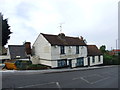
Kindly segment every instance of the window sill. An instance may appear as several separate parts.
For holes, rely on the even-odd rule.
[[[59,54],[61,55],[65,55],[65,53],[63,54]]]

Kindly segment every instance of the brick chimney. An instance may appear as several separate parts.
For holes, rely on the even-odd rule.
[[[65,34],[64,33],[60,33],[59,35],[58,33],[59,38],[63,39],[64,41],[65,37]]]
[[[83,38],[84,37],[80,36],[80,40],[83,40]]]
[[[31,43],[29,42],[25,42],[24,45],[25,45],[25,49],[28,56],[30,54],[31,56]]]

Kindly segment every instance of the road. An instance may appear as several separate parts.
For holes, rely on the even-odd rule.
[[[89,70],[79,71],[66,72],[58,73],[50,73],[44,74],[37,72],[39,73],[28,73],[30,72],[20,74],[18,73],[8,73],[10,74],[3,73],[2,85],[3,83],[3,88],[60,88],[58,89],[63,88],[118,88],[118,66],[111,66],[113,67],[109,67],[98,69]]]

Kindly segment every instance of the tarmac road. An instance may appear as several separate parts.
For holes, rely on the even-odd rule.
[[[60,88],[58,89],[65,88],[118,88],[118,66],[111,66],[113,67],[109,67],[98,69],[87,70],[81,71],[82,70],[78,71],[67,72],[55,73],[45,73],[33,73],[35,72],[29,74],[29,72],[26,74],[18,74],[8,73],[10,74],[3,73],[2,78],[2,88]]]

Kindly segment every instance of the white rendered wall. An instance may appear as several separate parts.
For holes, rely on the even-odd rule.
[[[76,59],[76,58],[83,57],[84,57],[84,66],[88,65],[87,64],[87,50],[86,46],[79,46],[79,54],[76,54],[76,46],[65,46],[65,54],[60,54],[60,46],[52,46],[51,49],[51,54],[52,58],[51,56],[52,60],[65,59],[72,59],[72,67],[76,67],[77,60]],[[57,66],[57,60],[55,64],[55,60],[54,63],[52,66]],[[69,61],[67,61],[67,65],[69,65]]]
[[[39,63],[44,65],[51,66],[52,66],[52,64],[51,60],[44,60],[40,59]]]
[[[76,67],[76,63],[77,63],[76,59],[73,59],[72,62],[72,67]]]
[[[87,66],[88,64],[88,58],[86,56],[84,59],[84,66]]]
[[[53,60],[62,59],[74,59],[80,57],[86,57],[87,55],[87,48],[84,46],[79,46],[79,54],[76,54],[76,46],[65,46],[65,54],[60,54],[60,46],[55,47],[57,46],[52,46],[51,49],[51,57],[52,55],[51,59]]]
[[[103,64],[103,56],[101,54],[100,59],[100,63],[99,60],[99,56],[95,56],[95,62],[93,64],[92,59],[94,57],[90,56],[90,66],[96,65]]]
[[[36,61],[36,62],[38,62],[38,64],[44,64],[44,65],[49,65],[50,66],[51,65],[51,62],[50,61],[46,61],[46,60],[51,60],[51,46],[50,43],[44,38],[42,34],[39,35],[34,44],[33,44],[34,50],[33,52],[34,52],[34,56],[39,57],[39,59],[35,59],[40,61]],[[45,59],[47,59],[45,60]],[[34,60],[34,59],[33,59]],[[35,61],[34,61],[35,62]]]

